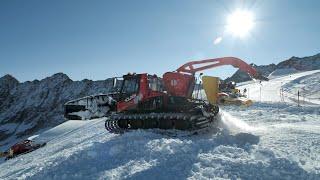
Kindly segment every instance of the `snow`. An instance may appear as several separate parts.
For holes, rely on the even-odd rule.
[[[293,74],[299,72],[299,71],[294,68],[285,68],[283,69],[277,69],[271,73],[268,77],[270,79],[271,79],[281,76]]]
[[[251,81],[240,84],[238,88],[243,92],[246,87],[247,91],[248,98],[255,101],[264,102],[280,102],[297,103],[297,98],[298,100],[297,94],[298,90],[302,91],[306,94],[310,96],[320,98],[320,90],[319,92],[320,87],[319,82],[320,82],[319,75],[320,70],[315,70],[313,71],[309,71],[286,75],[288,76],[280,76],[275,78],[268,81],[262,81],[261,83],[258,81]],[[305,102],[311,104],[309,105],[316,104],[314,105],[320,104],[318,99],[309,99],[305,98]],[[285,90],[281,96],[281,89]],[[303,97],[299,100],[303,101]],[[301,84],[303,81],[305,85]]]
[[[318,104],[320,104],[320,72],[316,72],[318,73],[310,74],[312,75],[303,76],[294,80],[290,82],[285,84],[283,87],[284,91],[288,93],[289,95],[293,95],[297,94],[297,90],[299,90],[300,94],[302,97],[301,99],[304,101],[313,103]]]
[[[36,135],[32,137],[28,138],[36,142],[36,143],[40,143],[47,142],[51,141],[55,139],[59,139],[59,137],[61,137],[65,136],[70,133],[71,133],[76,130],[81,128],[82,126],[87,125],[88,125],[95,122],[96,121],[88,121],[78,120],[74,120],[72,121],[68,121],[55,127],[44,132],[40,135]]]
[[[190,136],[178,131],[144,130],[131,131],[121,135],[108,133],[104,128],[105,118],[87,121],[69,121],[32,138],[36,141],[47,141],[47,145],[40,149],[0,164],[0,179],[135,179],[320,179],[320,112],[319,105],[305,105],[299,106],[293,101],[283,102],[279,101],[279,90],[286,85],[295,88],[296,82],[301,82],[311,92],[320,86],[318,84],[308,86],[318,79],[319,71],[312,71],[278,77],[266,82],[261,82],[264,96],[261,101],[254,93],[260,85],[256,82],[248,82],[239,88],[250,88],[250,97],[257,101],[253,105],[247,108],[235,106],[222,106],[219,114],[218,125],[221,130],[214,130],[204,133]]]

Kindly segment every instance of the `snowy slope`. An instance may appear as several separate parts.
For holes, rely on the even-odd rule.
[[[317,84],[309,85],[318,80],[319,71],[314,71],[278,77],[262,84],[267,89],[262,92],[270,94],[262,99],[266,102],[257,102],[247,108],[232,106],[222,106],[218,126],[222,129],[218,131],[213,130],[204,134],[188,136],[181,132],[172,131],[168,132],[157,130],[143,130],[133,131],[120,135],[108,133],[104,128],[104,118],[88,121],[69,121],[32,138],[37,141],[48,141],[47,146],[30,153],[5,162],[0,165],[0,179],[122,179],[126,178],[133,179],[320,179],[320,112],[319,105],[298,107],[294,102],[279,102],[277,90],[280,90],[281,84],[294,87],[294,83],[303,79],[308,90],[318,88]],[[250,97],[255,97],[253,93],[257,83],[249,82],[241,87],[250,87]]]
[[[283,69],[277,69],[271,73],[268,77],[270,79],[276,78],[280,76],[284,76],[295,73],[298,73],[299,71],[293,68],[287,68]]]
[[[158,131],[135,131],[120,135],[110,134],[103,128],[104,119],[88,121],[70,132],[70,128],[64,133],[49,141],[46,146],[33,152],[8,161],[0,165],[0,179],[117,179],[121,178],[144,179],[183,179],[187,178],[196,179],[202,178],[247,179],[319,179],[320,167],[318,154],[320,153],[320,126],[316,120],[320,117],[319,109],[310,109],[311,114],[302,111],[298,113],[295,107],[283,105],[286,110],[276,113],[279,105],[265,104],[257,104],[247,109],[235,107],[226,107],[222,114],[220,126],[226,129],[218,133],[214,132],[193,136],[172,137],[168,135],[164,135]],[[235,115],[240,114],[242,118],[238,119],[226,112],[228,111]],[[61,131],[64,127],[68,128],[70,124],[60,126],[56,132]]]
[[[261,83],[258,81],[251,81],[240,84],[239,88],[243,93],[243,89],[247,88],[249,98],[255,101],[270,102],[283,102],[296,103],[298,98],[297,95],[298,90],[304,94],[302,95],[308,96],[312,96],[309,99],[305,97],[305,99],[301,98],[300,100],[305,100],[305,103],[310,105],[315,104],[319,104],[320,92],[320,76],[319,74],[320,70],[316,70],[312,71],[308,71],[299,73],[295,73],[291,74],[285,75],[282,73],[278,76],[273,76],[273,78],[268,81],[262,81]],[[280,94],[282,88],[283,90],[283,95]]]
[[[302,97],[302,100],[313,103],[320,104],[320,73],[319,71],[316,73],[312,74],[298,78],[290,82],[285,84],[283,87],[284,91],[292,95],[296,94],[297,93],[297,89],[299,90]]]

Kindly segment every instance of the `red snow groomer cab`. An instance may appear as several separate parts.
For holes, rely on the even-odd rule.
[[[105,128],[111,132],[121,132],[132,129],[150,129],[154,128],[165,129],[173,129],[195,131],[206,129],[214,122],[219,111],[217,104],[218,84],[218,78],[205,76],[202,77],[203,84],[208,101],[201,99],[194,98],[193,94],[195,89],[199,90],[201,88],[196,88],[196,80],[195,73],[201,71],[223,65],[231,65],[245,71],[255,78],[261,77],[254,68],[237,58],[231,57],[210,59],[199,61],[193,61],[185,64],[175,71],[166,73],[160,78],[155,75],[141,74],[127,74],[120,80],[115,79],[114,84],[121,84],[117,91],[114,93],[100,95],[90,96],[70,101],[65,104],[65,117],[68,119],[90,119],[99,117],[108,116],[105,122]]]

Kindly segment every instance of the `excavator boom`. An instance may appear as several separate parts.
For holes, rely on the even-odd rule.
[[[264,80],[268,79],[262,76],[252,67],[245,62],[238,58],[232,57],[221,57],[223,58],[208,59],[197,61],[192,61],[185,64],[180,67],[176,70],[178,72],[194,74],[197,72],[216,67],[226,65],[231,65],[236,68],[238,68],[242,71],[246,72],[247,73],[252,77],[256,79]]]

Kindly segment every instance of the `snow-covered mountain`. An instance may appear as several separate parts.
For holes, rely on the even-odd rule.
[[[315,100],[320,100],[320,70],[285,75],[275,76],[267,82],[250,81],[241,84],[239,89],[248,88],[249,97],[254,100],[254,104],[247,108],[235,106],[220,106],[219,122],[220,131],[210,131],[203,134],[188,136],[181,132],[153,130],[141,130],[133,131],[122,134],[110,134],[104,128],[105,118],[88,121],[68,121],[32,138],[37,142],[47,142],[46,146],[35,151],[4,162],[0,166],[0,179],[233,179],[305,179],[316,180],[320,179],[320,126],[319,122],[320,116],[320,102]],[[279,93],[281,89],[287,94],[291,93],[295,95],[297,91],[303,89],[312,99],[305,99],[305,103],[298,105],[294,97],[286,96],[282,99]]]
[[[259,65],[251,64],[254,68],[263,75],[267,77],[274,71],[278,70],[287,69],[292,69],[298,71],[308,71],[313,70],[320,69],[320,53],[313,56],[303,57],[304,58],[294,57],[294,56],[287,60],[281,62],[276,65],[275,64],[265,65]],[[248,74],[243,72],[239,70],[237,70],[232,76],[226,79],[226,81],[230,81],[241,82],[252,80],[251,79]]]
[[[99,81],[84,80],[80,81],[73,81],[66,75],[62,73],[58,73],[41,80],[37,80],[20,83],[13,77],[9,75],[0,78],[0,144],[1,150],[16,142],[18,139],[22,139],[40,131],[53,127],[63,122],[64,122],[63,113],[63,106],[66,101],[76,98],[99,93],[108,93],[112,87],[113,81],[110,79]]]
[[[305,57],[301,58],[297,57],[294,56],[287,60],[280,62],[277,66],[278,69],[293,68],[300,71],[308,71],[313,70],[320,69],[320,53],[313,56]]]

